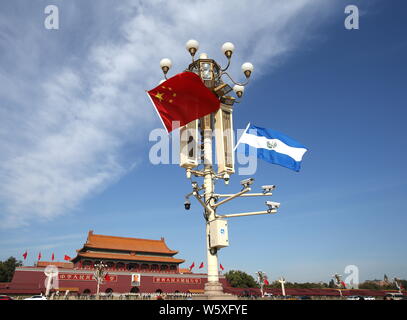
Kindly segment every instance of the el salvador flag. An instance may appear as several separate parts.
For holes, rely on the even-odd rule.
[[[244,152],[248,157],[250,153],[250,148],[255,148],[257,152],[257,157],[271,163],[280,165],[298,172],[301,167],[302,157],[308,149],[297,141],[275,130],[263,128],[252,125],[249,123],[245,131],[240,138],[235,148],[236,149],[239,144],[244,144]]]

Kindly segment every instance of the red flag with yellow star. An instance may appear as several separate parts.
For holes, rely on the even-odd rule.
[[[218,110],[220,106],[220,102],[216,95],[207,88],[199,76],[192,72],[183,72],[167,80],[153,89],[147,92],[153,104],[167,131],[170,132],[180,126],[183,126],[194,120],[202,117]]]

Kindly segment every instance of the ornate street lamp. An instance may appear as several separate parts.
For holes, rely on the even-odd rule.
[[[217,215],[216,210],[218,206],[238,197],[253,196],[271,196],[274,186],[260,193],[246,194],[251,190],[250,186],[255,179],[246,179],[241,182],[243,189],[235,194],[214,194],[214,180],[223,179],[225,184],[229,183],[230,175],[234,173],[234,154],[233,105],[241,99],[254,69],[253,65],[249,61],[240,66],[245,77],[245,82],[237,82],[227,73],[235,48],[231,42],[227,42],[222,45],[221,49],[227,60],[227,65],[223,67],[213,59],[209,58],[206,53],[202,53],[195,59],[199,46],[198,40],[188,40],[185,47],[191,56],[192,61],[184,71],[196,73],[205,85],[209,89],[217,96],[220,102],[220,108],[215,112],[193,121],[180,128],[180,166],[186,169],[186,173],[188,180],[193,176],[203,178],[203,183],[200,187],[197,182],[191,180],[192,192],[186,195],[184,205],[186,210],[190,209],[191,203],[188,198],[193,195],[203,207],[206,224],[206,233],[208,268],[208,281],[205,285],[205,296],[209,299],[225,298],[223,292],[222,286],[219,281],[218,262],[217,252],[221,248],[229,246],[226,218],[242,216],[276,213],[278,206],[269,206],[268,210],[252,212]],[[160,66],[166,79],[172,64],[171,60],[166,58],[160,61]],[[213,169],[212,140],[215,135],[217,163],[217,172]],[[203,168],[199,170],[195,169],[201,165],[203,159]],[[232,83],[231,85],[224,81],[225,78]],[[234,92],[236,97],[229,95],[230,92]],[[227,198],[218,202],[221,197]]]
[[[106,272],[107,265],[102,262],[104,261],[100,261],[99,263],[94,265],[95,269],[94,274],[95,279],[97,283],[97,296],[99,299],[100,289],[100,285],[103,284],[107,271]]]
[[[260,286],[260,289],[262,297],[264,297],[264,286],[267,279],[267,275],[263,272],[261,271],[259,271],[256,273],[258,282]]]

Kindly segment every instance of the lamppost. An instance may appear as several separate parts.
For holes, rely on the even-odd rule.
[[[281,286],[282,294],[285,298],[286,295],[285,290],[285,285],[286,281],[284,277],[279,277],[281,278],[277,281],[280,282]]]
[[[262,297],[264,297],[264,287],[265,283],[267,280],[267,276],[264,272],[260,271],[259,271],[255,274],[257,275],[258,283],[260,284],[260,288]]]
[[[44,270],[44,274],[46,275],[45,285],[46,283],[46,291],[45,296],[48,297],[51,289],[54,288],[54,289],[58,289],[59,288],[58,275],[58,269],[56,266],[52,265],[48,265]]]
[[[100,289],[100,285],[103,284],[104,279],[107,273],[106,269],[107,267],[107,265],[102,262],[104,261],[100,261],[99,263],[94,265],[95,269],[94,274],[95,279],[97,282],[97,296],[99,299]]]
[[[193,121],[180,128],[180,166],[186,169],[186,177],[191,180],[192,192],[186,195],[184,205],[186,210],[190,209],[191,204],[189,197],[194,196],[204,209],[204,217],[206,225],[207,264],[208,272],[208,281],[205,285],[205,296],[209,299],[221,299],[226,297],[223,293],[222,285],[219,281],[218,262],[218,250],[229,245],[227,223],[225,218],[244,216],[276,213],[280,204],[276,202],[266,201],[267,210],[251,212],[235,213],[220,215],[216,213],[217,207],[238,197],[271,196],[275,186],[263,186],[263,192],[248,194],[254,181],[253,177],[241,181],[242,190],[234,194],[216,194],[214,188],[215,180],[222,179],[227,185],[230,179],[230,175],[234,173],[234,138],[232,113],[234,103],[241,102],[227,93],[234,91],[238,99],[242,98],[245,88],[254,69],[252,64],[248,62],[244,63],[241,67],[246,79],[242,83],[234,81],[231,76],[227,73],[235,47],[231,42],[224,43],[221,48],[227,59],[227,64],[224,68],[214,60],[209,58],[206,53],[201,53],[196,61],[195,56],[199,48],[199,43],[195,40],[189,40],[186,44],[186,49],[190,53],[192,61],[185,71],[197,74],[205,85],[209,89],[220,99],[220,110]],[[165,58],[160,61],[160,66],[166,79],[172,64],[170,59]],[[215,135],[217,162],[217,171],[214,170],[213,161],[213,146],[211,141]],[[201,187],[196,181],[192,181],[191,176],[204,179]],[[233,84],[233,88],[222,80],[226,76]],[[197,168],[202,165],[203,159],[203,167]]]
[[[335,285],[338,287],[338,291],[339,291],[341,297],[343,296],[342,294],[342,290],[340,289],[346,289],[346,287],[341,279],[342,275],[335,273],[332,277],[334,280]]]
[[[401,286],[400,281],[399,279],[395,277],[394,280],[394,282],[396,286],[399,291],[400,294],[402,294],[402,284]]]

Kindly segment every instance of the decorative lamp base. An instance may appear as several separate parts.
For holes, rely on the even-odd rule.
[[[205,293],[201,295],[194,296],[193,299],[196,300],[238,300],[237,296],[223,292],[223,287],[221,283],[219,282],[207,282],[204,287]]]

